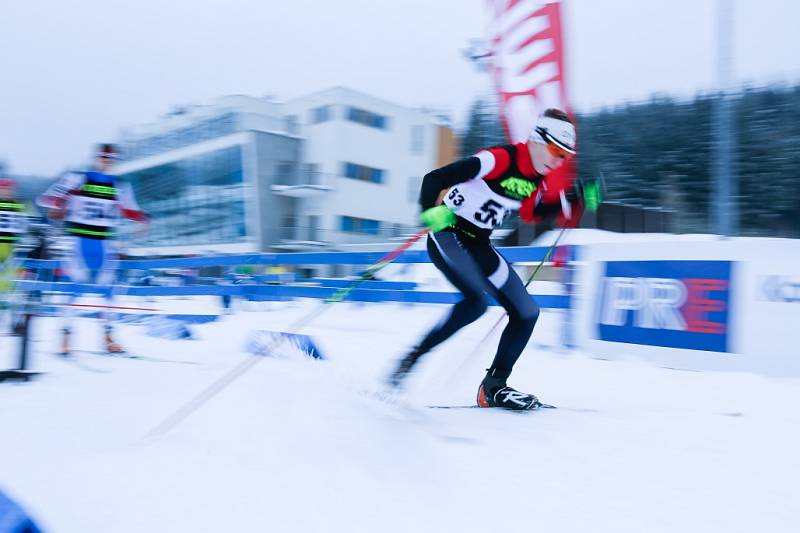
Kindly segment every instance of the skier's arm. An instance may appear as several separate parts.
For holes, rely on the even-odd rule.
[[[73,192],[81,187],[84,181],[84,177],[82,174],[71,172],[59,178],[41,195],[36,200],[37,205],[47,210],[49,218],[63,218],[68,198]]]
[[[593,213],[596,212],[602,200],[602,194],[599,182],[596,180],[585,182],[576,181],[568,192],[561,192],[561,200],[562,206],[569,206],[569,208],[563,207],[558,223],[564,227],[577,227],[584,213],[588,211]]]
[[[563,226],[574,218],[576,214],[580,215],[575,195],[570,193],[574,187],[574,180],[575,170],[571,164],[567,163],[548,173],[541,181],[534,195],[523,200],[519,213],[522,220],[529,223],[538,223],[544,221],[551,221],[558,216],[557,223]]]
[[[83,175],[76,173],[68,173],[58,179],[41,195],[36,199],[36,204],[46,209],[58,209],[63,207],[67,199],[72,192],[80,188],[84,180]]]
[[[536,194],[523,200],[519,213],[522,221],[531,224],[535,224],[545,221],[550,221],[556,218],[556,224],[561,227],[575,227],[580,220],[584,210],[582,202],[574,198],[574,196],[561,191],[558,198],[555,202],[545,200],[543,194]]]
[[[544,190],[524,200],[520,209],[520,217],[524,222],[535,223],[557,217],[556,223],[562,227],[576,227],[586,210],[593,212],[596,211],[602,199],[598,184],[594,182],[590,182],[585,185],[575,181],[568,189],[563,188],[550,191],[558,195],[546,194]]]
[[[123,217],[138,222],[147,222],[149,218],[139,207],[134,195],[133,190],[129,183],[124,182],[117,185],[117,198],[120,208],[120,212]]]
[[[434,170],[424,176],[420,192],[419,203],[423,211],[435,206],[441,202],[442,192],[459,183],[470,180],[477,175],[480,170],[480,161],[477,157],[473,156],[452,163]]]
[[[473,156],[465,158],[430,172],[424,176],[419,199],[420,206],[424,211],[441,203],[445,191],[455,185],[474,179],[486,178],[491,179],[493,175],[499,175],[507,169],[510,161],[509,153],[501,148],[492,148],[487,150],[482,150]]]

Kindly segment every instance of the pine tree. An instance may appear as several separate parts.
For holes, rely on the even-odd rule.
[[[593,179],[602,172],[607,182],[607,200],[652,207],[677,208],[679,229],[686,232],[711,232],[710,211],[716,199],[711,172],[714,141],[712,125],[714,107],[720,96],[716,94],[701,94],[690,100],[681,101],[661,96],[644,103],[630,104],[577,116],[579,143],[579,176],[583,179]],[[745,89],[737,96],[734,103],[736,151],[734,174],[737,178],[740,234],[800,237],[800,217],[796,211],[800,201],[800,86]],[[496,111],[483,100],[477,100],[472,107],[468,126],[462,138],[462,153],[467,156],[484,147],[505,142]]]
[[[472,103],[470,110],[467,128],[460,140],[461,157],[467,157],[486,147],[507,143],[501,126],[496,108],[480,97]]]

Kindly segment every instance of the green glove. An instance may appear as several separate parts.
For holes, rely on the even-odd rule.
[[[602,201],[602,194],[597,180],[584,185],[583,190],[583,202],[586,209],[591,212],[595,212]]]
[[[454,225],[456,221],[456,215],[447,205],[440,205],[428,209],[422,212],[420,216],[420,219],[424,225],[428,227],[433,232],[437,232],[441,230]]]

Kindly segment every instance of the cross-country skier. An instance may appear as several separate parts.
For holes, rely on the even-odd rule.
[[[450,309],[448,313],[398,364],[389,379],[391,385],[399,386],[421,356],[452,336],[456,331],[479,318],[487,309],[486,294],[494,297],[508,313],[509,321],[503,332],[493,361],[478,389],[477,402],[480,407],[500,407],[517,410],[537,408],[540,404],[535,395],[520,392],[508,386],[507,381],[514,365],[528,341],[539,315],[539,308],[516,273],[490,242],[490,235],[512,210],[519,210],[522,221],[535,222],[544,217],[559,216],[561,224],[576,223],[585,208],[596,208],[599,197],[596,187],[584,189],[574,183],[562,164],[576,154],[576,135],[573,123],[563,111],[549,108],[538,120],[527,142],[493,147],[428,173],[423,180],[419,201],[422,209],[421,220],[430,230],[427,247],[432,262],[462,294],[463,298]]]
[[[0,313],[11,307],[11,291],[16,267],[14,258],[15,246],[26,230],[26,205],[16,199],[16,182],[9,178],[0,178]]]
[[[119,221],[120,216],[138,222],[146,222],[148,217],[138,208],[130,183],[120,182],[110,173],[117,156],[116,148],[110,144],[101,144],[98,149],[94,170],[66,174],[50,187],[38,200],[38,204],[48,210],[50,218],[64,219],[65,229],[72,241],[64,266],[65,273],[74,283],[91,283],[110,287],[114,281],[118,263],[116,249],[113,242],[113,231]],[[107,352],[113,354],[124,353],[124,349],[113,339],[109,314],[105,312],[104,345]],[[65,314],[61,354],[65,356],[70,354],[71,316],[69,309]],[[111,294],[109,290],[105,296],[110,302]]]

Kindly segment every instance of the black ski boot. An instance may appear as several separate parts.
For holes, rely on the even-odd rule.
[[[416,348],[415,348],[400,361],[394,371],[390,375],[387,380],[389,385],[394,388],[400,388],[408,375],[421,356],[425,353]]]
[[[501,377],[492,375],[491,369],[478,388],[477,401],[478,406],[483,408],[496,407],[512,410],[530,410],[537,409],[543,405],[535,395],[520,392],[506,385],[507,376]]]

